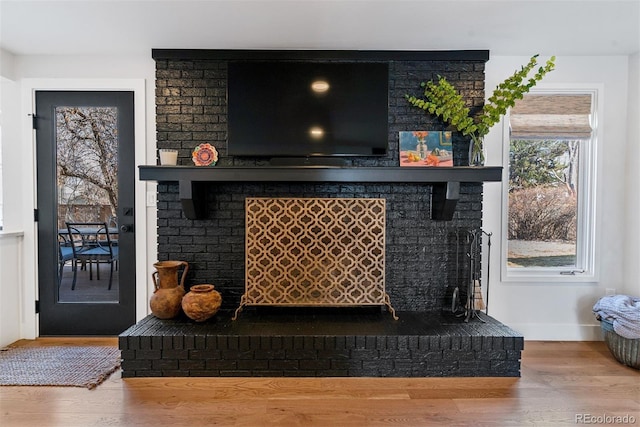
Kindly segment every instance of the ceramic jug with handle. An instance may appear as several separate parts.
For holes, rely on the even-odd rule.
[[[152,278],[155,290],[150,300],[150,308],[153,315],[161,319],[170,319],[176,317],[179,313],[181,309],[182,298],[185,294],[184,283],[189,266],[186,261],[169,261],[160,261],[154,264],[157,271],[152,273]],[[180,268],[183,268],[182,273],[179,280]]]

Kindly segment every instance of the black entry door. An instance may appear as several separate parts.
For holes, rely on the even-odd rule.
[[[134,92],[96,91],[37,91],[36,96],[37,205],[38,236],[39,335],[117,335],[135,322],[135,265],[134,188],[135,171],[134,152]]]

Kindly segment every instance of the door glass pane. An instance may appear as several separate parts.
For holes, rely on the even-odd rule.
[[[510,151],[508,209],[509,216],[508,231],[508,267],[513,268],[537,267],[552,268],[575,268],[577,260],[577,248],[576,241],[578,212],[579,140],[549,139],[540,140],[524,139],[510,139]]]
[[[58,229],[59,287],[58,298],[60,302],[118,302],[119,288],[118,261],[118,220],[116,216],[118,201],[117,175],[118,171],[118,137],[117,128],[118,112],[116,107],[55,107],[56,132],[57,225]],[[107,229],[100,227],[99,223],[106,223]],[[76,223],[69,228],[68,223]]]

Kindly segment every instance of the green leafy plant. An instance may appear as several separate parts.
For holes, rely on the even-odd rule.
[[[518,71],[498,85],[479,113],[475,117],[471,115],[463,97],[445,77],[439,75],[437,81],[423,82],[420,86],[424,88],[424,99],[415,96],[405,95],[409,103],[439,117],[465,136],[470,136],[472,140],[472,152],[482,155],[483,138],[508,110],[547,74],[555,68],[555,56],[553,56],[529,78],[529,74],[534,70],[538,63],[538,54],[532,56],[529,62]]]

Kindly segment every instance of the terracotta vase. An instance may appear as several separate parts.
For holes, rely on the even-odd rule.
[[[152,278],[155,289],[150,301],[150,308],[153,315],[161,319],[170,319],[175,317],[180,313],[182,299],[185,294],[184,283],[188,269],[188,263],[185,261],[161,261],[153,264],[157,271],[152,274]],[[179,281],[179,272],[182,267],[184,267]]]
[[[214,289],[214,285],[208,284],[197,285],[191,286],[190,291],[186,294],[182,300],[182,308],[185,314],[191,319],[197,322],[203,322],[215,315],[221,306],[222,299],[220,293]]]

